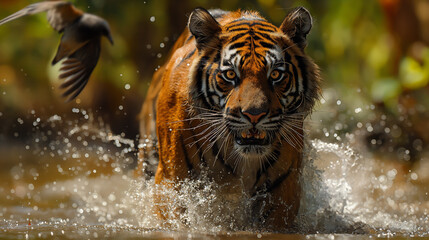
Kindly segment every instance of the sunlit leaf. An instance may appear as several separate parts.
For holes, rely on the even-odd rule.
[[[400,67],[400,77],[402,85],[406,88],[411,89],[417,89],[423,87],[427,85],[429,81],[429,72],[422,67],[417,61],[409,57],[405,57],[401,62]]]

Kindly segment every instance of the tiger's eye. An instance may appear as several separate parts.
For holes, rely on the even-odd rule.
[[[279,71],[277,70],[275,70],[270,73],[270,77],[274,80],[277,80],[280,76],[281,75]]]
[[[225,75],[227,79],[232,80],[236,78],[236,74],[235,71],[231,70],[228,70]]]

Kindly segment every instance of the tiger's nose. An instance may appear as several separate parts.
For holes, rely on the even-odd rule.
[[[242,114],[249,118],[249,119],[253,125],[254,124],[258,123],[261,118],[266,115],[267,115],[267,111],[263,110],[265,109],[257,108],[252,108],[244,111],[242,111]]]

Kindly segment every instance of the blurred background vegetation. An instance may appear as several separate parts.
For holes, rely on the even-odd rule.
[[[245,9],[256,10],[276,25],[280,25],[287,13],[296,6],[303,6],[310,10],[314,18],[313,29],[309,36],[307,51],[321,68],[323,73],[324,98],[317,110],[313,122],[324,122],[312,134],[317,137],[339,141],[353,133],[364,141],[370,150],[407,162],[415,162],[429,142],[428,108],[429,104],[428,84],[429,76],[429,0],[394,0],[364,1],[342,0],[250,0],[246,1],[232,0],[136,0],[132,1],[96,0],[73,0],[78,8],[105,18],[110,24],[115,42],[114,46],[103,40],[101,58],[86,88],[75,102],[65,104],[60,95],[57,68],[51,68],[50,63],[55,53],[60,37],[48,24],[44,13],[33,16],[28,16],[0,26],[0,146],[6,147],[12,143],[21,143],[30,137],[35,120],[48,118],[55,114],[67,119],[82,117],[72,113],[77,109],[85,109],[103,120],[115,133],[135,140],[138,135],[138,114],[152,75],[156,68],[161,65],[174,42],[186,25],[189,14],[195,7],[220,8],[227,10]],[[12,0],[0,0],[0,19],[36,1]]]

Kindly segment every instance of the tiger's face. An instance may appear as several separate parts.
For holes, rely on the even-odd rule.
[[[284,86],[286,82],[291,81],[293,76],[289,76],[290,72],[287,72],[285,61],[281,55],[281,49],[277,46],[272,49],[257,49],[262,46],[253,46],[251,40],[245,43],[241,49],[234,48],[234,43],[230,43],[224,48],[219,68],[219,72],[216,76],[216,83],[220,88],[224,87],[223,97],[220,100],[220,109],[222,109],[225,124],[234,140],[234,151],[238,152],[241,156],[248,158],[265,156],[271,152],[273,142],[282,127],[282,118],[281,117],[286,110],[282,102],[286,100],[281,97],[285,92]],[[252,38],[250,34],[246,34],[250,36],[242,36]]]
[[[200,109],[211,109],[205,113],[213,116],[213,132],[219,136],[212,139],[224,141],[222,145],[238,157],[246,159],[265,159],[274,154],[279,147],[285,142],[300,150],[302,146],[302,126],[303,120],[313,106],[315,100],[318,96],[318,69],[302,50],[306,44],[298,41],[302,36],[297,36],[296,27],[293,34],[287,31],[287,26],[276,27],[258,16],[249,14],[249,18],[245,16],[223,25],[216,22],[219,27],[214,37],[201,43],[197,41],[201,55],[197,62],[196,68],[194,97],[200,105]],[[304,19],[311,24],[311,19]]]

